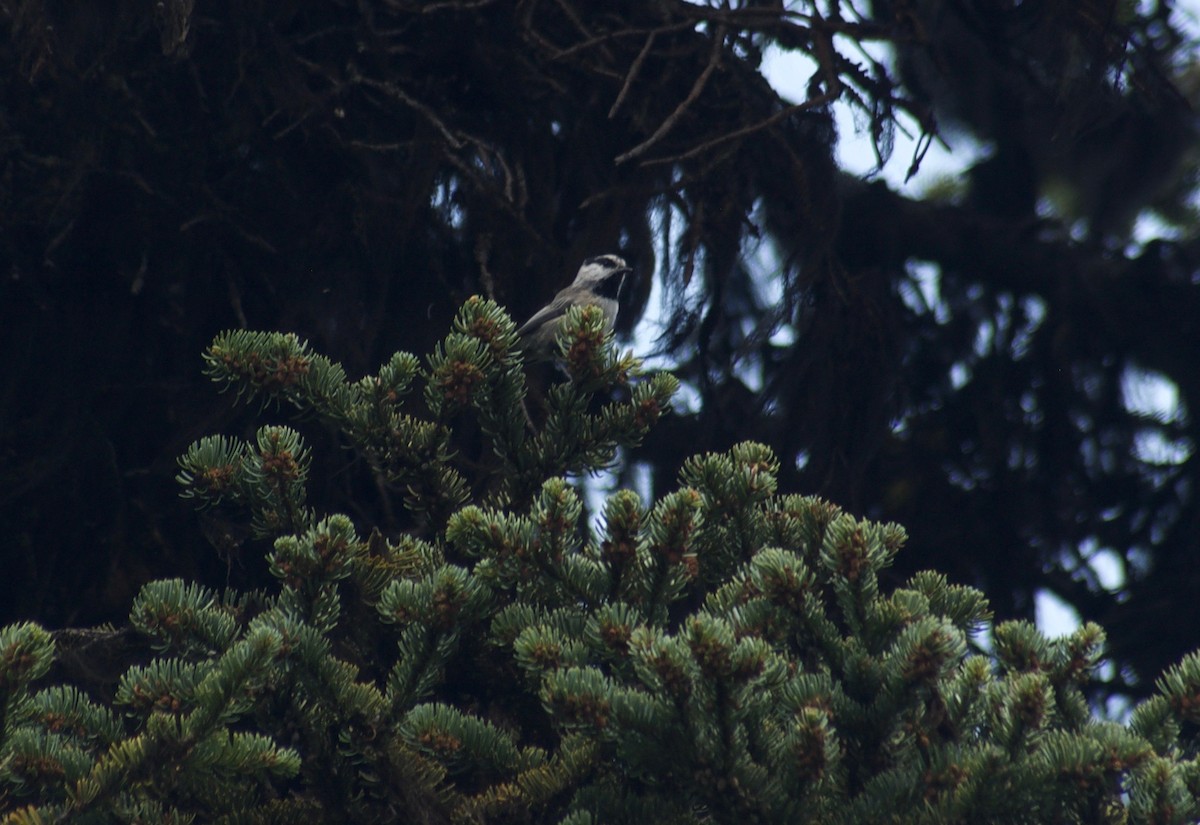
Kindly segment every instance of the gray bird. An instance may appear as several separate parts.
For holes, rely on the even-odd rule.
[[[572,306],[599,306],[604,313],[606,333],[613,329],[619,307],[619,298],[627,276],[632,272],[624,260],[616,255],[608,254],[585,259],[573,282],[557,293],[549,303],[538,311],[518,329],[522,349],[530,360],[551,360],[557,352],[555,344],[560,322]]]

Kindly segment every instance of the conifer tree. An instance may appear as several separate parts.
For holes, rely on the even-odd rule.
[[[309,449],[297,429],[265,425],[252,443],[216,435],[198,441],[179,462],[183,495],[205,508],[227,506],[245,514],[265,550],[275,587],[257,592],[217,592],[176,579],[147,584],[131,607],[130,621],[153,655],[125,670],[110,702],[45,678],[56,653],[51,633],[29,622],[0,630],[0,799],[6,823],[213,822],[436,822],[1187,823],[1200,816],[1195,727],[1200,718],[1200,655],[1187,656],[1123,725],[1094,719],[1082,691],[1103,655],[1104,631],[1091,623],[1056,641],[1021,621],[992,626],[984,595],[927,571],[892,589],[880,577],[905,543],[902,527],[856,519],[829,502],[777,490],[778,460],[768,447],[750,442],[687,461],[675,490],[650,503],[626,489],[608,496],[597,527],[589,524],[576,478],[610,464],[621,449],[646,437],[678,386],[669,374],[644,374],[635,358],[615,352],[596,310],[571,311],[559,337],[562,377],[537,400],[528,395],[513,323],[497,305],[476,297],[463,306],[451,332],[425,361],[400,352],[376,373],[356,381],[293,335],[241,331],[219,335],[204,357],[212,379],[245,397],[289,405],[332,426],[404,500],[412,528],[387,538],[343,515],[317,513],[306,500]]]

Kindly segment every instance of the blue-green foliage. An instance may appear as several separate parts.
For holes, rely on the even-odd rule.
[[[405,501],[412,527],[387,539],[307,504],[308,450],[298,430],[269,425],[249,444],[218,436],[200,440],[181,460],[179,482],[196,504],[241,512],[259,537],[276,587],[251,598],[174,580],[149,583],[134,601],[130,622],[152,656],[126,669],[110,703],[44,680],[56,650],[50,633],[31,623],[0,629],[0,795],[11,822],[525,822],[570,823],[720,822],[899,823],[1192,822],[1200,814],[1193,728],[1200,719],[1200,656],[1169,672],[1126,727],[1093,719],[1082,692],[1103,654],[1103,633],[1093,624],[1055,641],[1023,622],[992,627],[991,656],[972,653],[971,638],[991,626],[983,595],[926,571],[895,588],[880,578],[905,541],[902,528],[858,519],[824,501],[777,491],[778,459],[763,445],[747,443],[685,462],[677,486],[650,502],[625,489],[609,496],[594,530],[568,474],[604,466],[666,412],[676,383],[667,375],[642,376],[633,358],[615,353],[594,312],[570,312],[559,339],[566,379],[530,402],[511,320],[491,302],[470,299],[445,340],[425,362],[399,353],[379,373],[356,381],[291,335],[238,332],[220,335],[205,358],[213,378],[243,396],[287,403],[336,427]],[[485,443],[468,457],[454,435],[467,416]]]

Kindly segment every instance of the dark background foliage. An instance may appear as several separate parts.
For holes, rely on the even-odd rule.
[[[1188,202],[1196,186],[1196,57],[1173,3],[1058,0],[1032,4],[986,0],[809,3],[551,0],[327,3],[57,2],[0,2],[0,264],[0,342],[0,520],[4,621],[27,617],[58,627],[121,620],[137,587],[153,577],[187,575],[219,585],[251,570],[261,550],[220,519],[200,520],[176,497],[175,460],[194,438],[214,432],[247,435],[261,416],[218,395],[200,374],[200,351],[221,328],[293,329],[358,376],[399,348],[427,353],[466,296],[483,292],[525,318],[589,255],[620,249],[642,273],[620,323],[625,332],[645,310],[656,270],[674,322],[660,343],[700,403],[669,419],[636,455],[662,492],[685,456],[755,437],[791,457],[782,482],[792,490],[820,493],[860,514],[903,522],[912,537],[897,574],[931,566],[986,590],[1000,616],[1030,615],[1038,588],[1048,588],[1109,629],[1121,685],[1139,693],[1177,656],[1200,644],[1200,531],[1194,410],[1200,408],[1200,250]],[[965,176],[921,200],[837,170],[830,102],[846,101],[885,157],[897,124],[975,139],[987,149]],[[319,447],[314,504],[388,531],[404,529],[403,514],[345,450]],[[816,62],[805,102],[781,100],[759,71],[765,48],[808,52]],[[1148,415],[1126,397],[1130,378],[1151,374],[1179,390],[1175,415]],[[1084,558],[1101,548],[1125,566],[1120,592],[1104,590]],[[1134,221],[1152,209],[1156,237],[1132,244]],[[854,45],[891,44],[895,60],[883,66]]]

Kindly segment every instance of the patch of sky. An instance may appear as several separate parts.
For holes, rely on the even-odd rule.
[[[1011,353],[1014,359],[1020,359],[1027,355],[1034,335],[1044,319],[1046,314],[1046,304],[1039,296],[1024,296],[1020,300],[1022,314],[1025,322],[1014,331],[1010,347]]]
[[[971,379],[972,372],[969,366],[964,362],[959,361],[951,365],[949,372],[950,382],[953,389],[958,390],[963,388]]]
[[[900,113],[890,155],[881,166],[871,138],[871,127],[862,110],[839,100],[832,107],[839,137],[835,158],[842,169],[852,174],[867,177],[881,177],[896,189],[910,193],[920,193],[949,177],[959,175],[985,154],[985,148],[964,136],[942,137],[934,141],[922,159],[919,170],[910,178],[908,173],[914,157],[924,140],[919,125],[904,113]],[[814,60],[805,53],[785,50],[773,45],[764,51],[763,73],[777,93],[788,102],[798,103],[808,99],[808,84],[819,70]],[[892,53],[887,45],[876,43],[859,44],[840,36],[834,41],[846,55],[858,52],[857,59],[879,64],[894,76]]]
[[[631,489],[638,495],[644,507],[654,494],[652,473],[649,465],[644,462],[633,462],[622,477],[618,468],[627,463],[627,455],[624,450],[619,450],[613,466],[607,469],[578,477],[578,482],[589,516],[588,525],[592,536],[603,536],[606,532],[606,522],[604,516],[605,503],[609,497],[620,489]]]
[[[668,257],[669,251],[678,249],[686,223],[684,216],[674,205],[665,205],[654,208],[650,217],[651,229],[655,236],[662,238],[664,248],[657,258],[655,270],[651,273],[651,288],[645,311],[632,332],[635,355],[644,359],[646,367],[654,369],[670,369],[676,360],[660,349],[660,340],[669,331],[671,314],[678,311],[696,311],[703,296],[702,279],[696,275],[704,264],[699,255],[695,263],[696,273],[680,295],[669,295],[664,288],[663,263]]]
[[[1159,372],[1128,365],[1123,371],[1121,380],[1122,402],[1126,409],[1164,426],[1149,425],[1136,435],[1134,446],[1135,457],[1144,463],[1165,466],[1176,466],[1186,461],[1193,455],[1195,446],[1191,439],[1182,436],[1173,438],[1167,434],[1168,425],[1185,423],[1186,413],[1180,401],[1178,385]]]
[[[939,265],[928,261],[910,260],[905,263],[906,277],[899,283],[899,293],[902,301],[914,312],[918,314],[932,313],[938,324],[945,324],[950,318],[949,311],[941,297],[941,269]]]
[[[457,230],[462,228],[465,220],[465,212],[457,202],[455,196],[458,184],[457,178],[449,176],[442,180],[435,186],[430,200],[430,204],[435,213],[442,215],[448,226]]]
[[[1046,589],[1039,589],[1035,595],[1035,620],[1038,627],[1051,638],[1055,638],[1067,635],[1078,629],[1081,624],[1080,616],[1073,606],[1051,591]]]

